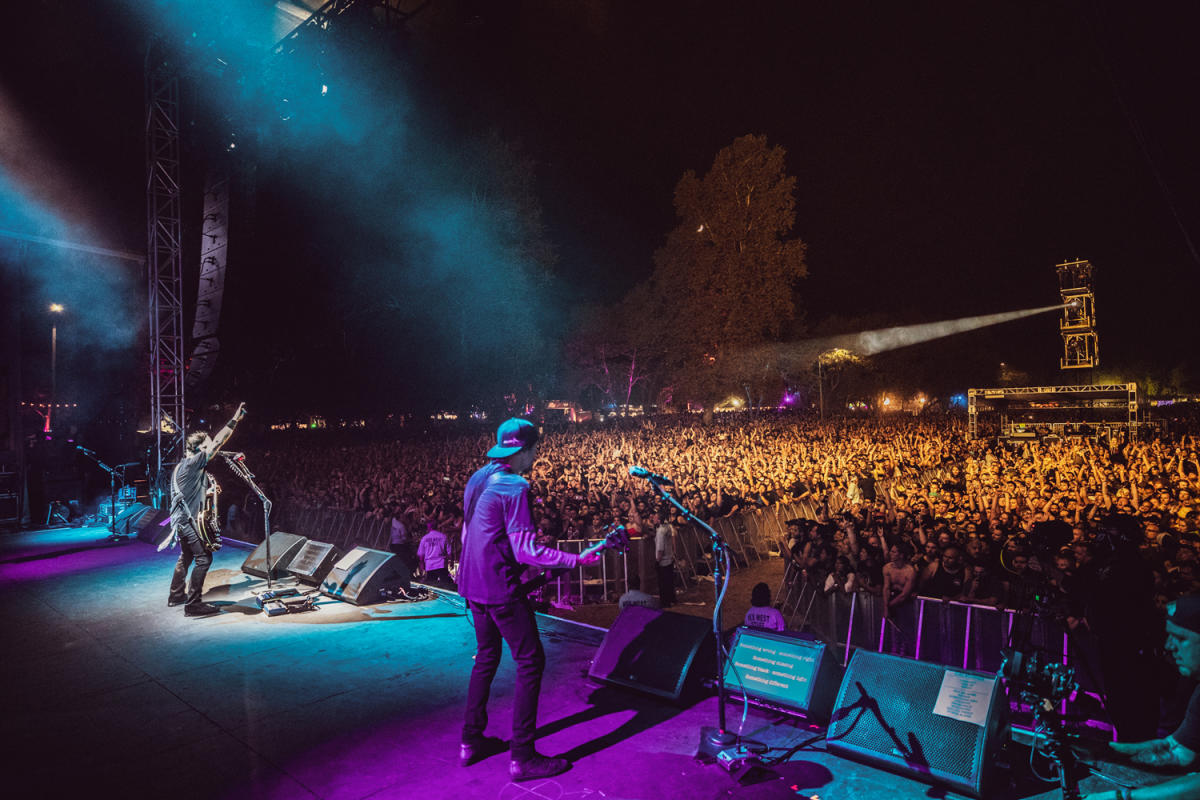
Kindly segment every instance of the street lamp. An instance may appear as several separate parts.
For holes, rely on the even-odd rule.
[[[51,383],[50,402],[45,417],[44,432],[48,434],[52,432],[52,416],[55,404],[56,394],[56,363],[57,333],[56,322],[52,322],[51,349]],[[53,314],[60,314],[64,312],[64,306],[58,303],[51,303],[48,310]]]

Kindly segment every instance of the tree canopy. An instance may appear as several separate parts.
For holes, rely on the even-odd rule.
[[[757,346],[776,340],[784,323],[796,316],[795,290],[797,282],[807,274],[805,242],[791,236],[795,223],[795,178],[785,174],[785,149],[769,146],[765,136],[746,135],[719,151],[708,173],[701,177],[688,170],[676,186],[674,201],[679,222],[655,255],[649,293],[654,303],[654,326],[647,344],[657,351],[664,379],[676,385],[676,395],[710,404],[727,386],[762,380],[762,360],[754,355]]]

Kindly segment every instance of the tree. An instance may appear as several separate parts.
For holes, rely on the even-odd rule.
[[[806,275],[806,244],[790,235],[795,224],[794,195],[796,179],[785,174],[783,147],[768,147],[766,137],[747,135],[721,150],[703,179],[688,170],[676,186],[674,201],[679,222],[654,257],[655,268],[647,292],[653,307],[652,324],[639,339],[648,357],[662,365],[664,379],[675,387],[675,400],[694,399],[709,407],[722,394],[747,382],[757,383],[763,371],[758,359],[744,357],[757,346],[777,338],[783,324],[795,316],[794,290],[798,280]]]
[[[606,403],[630,405],[634,388],[648,380],[647,361],[639,342],[643,337],[640,325],[646,312],[642,304],[643,292],[636,290],[612,308],[586,307],[581,311],[571,333],[564,342],[565,360],[571,371],[571,382],[577,395],[593,388],[604,397]]]

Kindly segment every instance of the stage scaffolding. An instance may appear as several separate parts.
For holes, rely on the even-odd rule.
[[[1139,425],[1139,403],[1136,383],[1031,387],[973,388],[968,390],[969,439],[975,440],[979,436],[978,418],[981,411],[994,411],[1000,414],[999,434],[1002,438],[1033,439],[1048,436],[1093,436],[1119,429],[1125,430],[1131,440],[1136,439]]]
[[[182,243],[180,169],[179,78],[160,41],[156,40],[149,45],[145,67],[146,101],[147,259],[149,302],[149,342],[151,399],[150,420],[155,439],[149,477],[154,505],[161,507],[159,494],[163,491],[163,477],[182,456],[185,431],[183,304],[182,293]]]
[[[1064,370],[1085,368],[1090,369],[1099,365],[1098,335],[1096,328],[1095,296],[1093,286],[1094,267],[1087,259],[1059,263],[1056,268],[1063,305],[1060,329],[1063,342],[1063,354],[1060,360],[1060,368]]]

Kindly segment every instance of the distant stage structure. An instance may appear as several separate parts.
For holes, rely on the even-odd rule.
[[[1018,440],[1024,439],[1039,440],[1049,437],[1111,437],[1123,429],[1131,440],[1136,440],[1140,421],[1137,383],[1028,387],[974,388],[968,390],[969,439],[980,438],[979,414],[990,412],[998,413],[998,436],[1003,439]]]
[[[1096,313],[1093,281],[1094,267],[1089,260],[1077,260],[1060,263],[1056,267],[1063,307],[1060,322],[1060,331],[1063,342],[1063,354],[1060,360],[1061,370],[1093,368],[1099,365],[1098,336],[1096,328]]]

